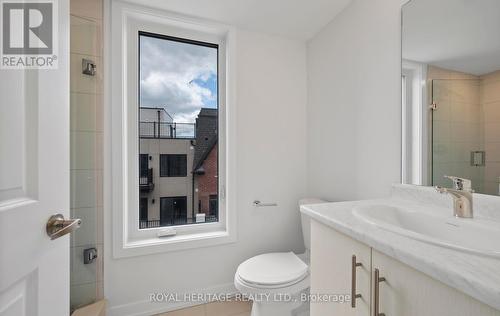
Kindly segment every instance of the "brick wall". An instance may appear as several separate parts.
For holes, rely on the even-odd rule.
[[[217,195],[217,184],[218,180],[217,175],[217,161],[218,163],[217,155],[218,151],[217,149],[217,145],[215,145],[207,157],[202,165],[206,174],[197,176],[198,190],[198,198],[201,203],[199,213],[204,213],[209,214],[209,199],[210,195]]]

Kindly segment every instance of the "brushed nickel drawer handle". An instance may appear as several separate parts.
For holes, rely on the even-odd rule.
[[[72,232],[79,228],[81,224],[81,219],[73,219],[65,220],[62,214],[51,215],[46,225],[46,231],[49,237],[53,240]]]
[[[356,291],[356,268],[362,266],[362,262],[357,262],[356,257],[356,255],[352,255],[351,270],[352,268],[351,288],[351,307],[354,308],[356,307],[356,299],[360,298],[363,296],[361,294],[357,294]]]
[[[385,316],[385,314],[379,312],[380,304],[379,300],[380,298],[380,292],[379,285],[381,282],[385,282],[387,280],[383,277],[380,277],[380,272],[378,268],[375,268],[374,273],[374,283],[375,281],[374,289],[374,316]]]

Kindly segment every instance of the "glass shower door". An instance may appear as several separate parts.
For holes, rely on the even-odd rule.
[[[480,100],[480,79],[440,79],[432,81],[432,185],[451,187],[450,180],[443,178],[446,174],[471,179],[473,188],[477,192],[484,193],[484,172],[485,160],[482,106]]]

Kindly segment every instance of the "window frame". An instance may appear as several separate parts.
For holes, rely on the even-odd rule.
[[[112,210],[113,244],[113,256],[117,258],[217,245],[236,241],[236,201],[235,150],[236,110],[231,105],[235,103],[235,83],[226,81],[226,78],[235,78],[235,30],[230,27],[157,10],[154,10],[120,1],[116,1],[111,3],[111,22],[108,37],[111,47],[106,54],[110,61],[106,92],[109,97],[110,103],[107,116],[109,125],[105,129],[105,144],[107,138],[111,148],[105,150],[105,168],[109,167],[110,173],[105,175],[105,188],[109,188],[108,203]],[[218,44],[218,66],[219,158],[219,183],[218,187],[219,205],[219,222],[203,223],[174,226],[177,233],[174,237],[158,237],[158,233],[167,227],[144,229],[139,229],[139,168],[139,145],[138,124],[139,108],[138,101],[139,87],[138,83],[139,59],[138,53],[139,31],[198,41]]]
[[[427,65],[411,61],[403,60],[401,74],[402,80],[401,121],[402,119],[401,130],[402,134],[401,141],[401,183],[419,185],[428,185],[430,179],[432,179],[432,170],[429,168],[432,150],[432,144],[429,138],[428,127],[432,120],[431,113],[428,109],[427,102],[428,98],[427,87]]]

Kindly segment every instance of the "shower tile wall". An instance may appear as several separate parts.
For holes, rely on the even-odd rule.
[[[437,110],[433,111],[433,139],[432,146],[433,160],[432,177],[434,185],[450,186],[449,180],[444,179],[444,175],[454,175],[467,178],[472,180],[474,189],[483,192],[484,167],[470,166],[470,151],[484,150],[482,119],[482,109],[480,101],[480,77],[430,66],[428,70],[428,78],[432,83],[432,100],[437,103]]]
[[[102,281],[103,269],[102,257],[103,251],[103,212],[102,189],[103,141],[102,52],[102,0],[71,0],[71,46],[70,83],[71,177],[71,217],[82,218],[82,227],[71,236],[71,288],[71,307],[74,308],[91,303],[103,296],[103,285]],[[82,59],[91,59],[97,64],[97,72],[95,76],[82,75]],[[83,264],[83,250],[90,247],[98,249],[98,259],[92,264]]]
[[[487,75],[481,76],[480,96],[481,104],[483,108],[484,134],[484,144],[486,152],[485,181],[484,184],[484,193],[489,194],[499,195],[500,160],[500,70]]]
[[[434,79],[434,100],[438,102],[438,110],[433,112],[434,117],[433,122],[433,184],[438,185],[450,185],[442,177],[445,173],[467,177],[473,180],[474,189],[481,193],[499,195],[500,169],[500,70],[480,77],[430,66],[428,70],[428,79],[430,83]],[[484,150],[486,154],[486,163],[484,167],[478,167],[470,166],[470,154],[471,150]]]

